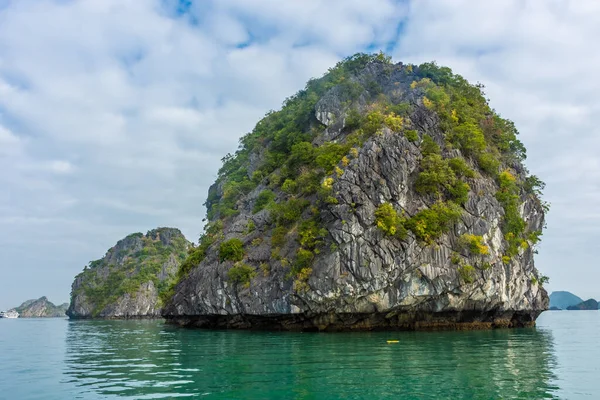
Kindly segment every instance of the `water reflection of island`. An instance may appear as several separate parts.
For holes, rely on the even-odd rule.
[[[318,334],[188,330],[165,326],[157,321],[78,321],[70,324],[67,338],[66,377],[83,391],[105,396],[144,398],[166,396],[196,396],[208,394],[221,398],[386,398],[553,398],[556,387],[552,387],[554,363],[552,334],[548,331],[532,329],[462,332],[411,332]],[[387,344],[389,338],[397,339],[399,343]]]

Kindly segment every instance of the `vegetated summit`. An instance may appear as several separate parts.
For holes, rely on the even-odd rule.
[[[310,80],[304,89],[285,101],[282,110],[268,113],[240,142],[240,149],[233,155],[227,155],[206,200],[208,223],[198,243],[182,266],[162,315],[172,322],[188,326],[306,330],[484,328],[500,326],[529,326],[548,305],[548,296],[542,285],[547,279],[535,269],[533,256],[544,225],[545,204],[540,199],[543,183],[522,165],[526,153],[513,123],[498,116],[485,100],[481,85],[473,85],[447,68],[429,62],[418,66],[395,64],[385,55],[356,54],[333,67],[322,78]]]

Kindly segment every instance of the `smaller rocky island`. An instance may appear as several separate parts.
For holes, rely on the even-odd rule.
[[[550,311],[571,310],[598,310],[599,304],[595,299],[591,298],[585,301],[581,298],[570,292],[566,291],[556,291],[551,293],[549,297],[550,301]]]
[[[180,265],[187,256],[191,245],[180,231],[174,228],[158,228],[145,233],[133,233],[122,239],[113,247],[109,249],[103,258],[90,262],[76,278],[72,285],[71,300],[67,315],[73,319],[100,318],[159,318],[162,307],[162,299],[169,290],[173,283]]]
[[[57,306],[48,300],[44,295],[42,298],[27,300],[14,309],[19,313],[20,318],[57,318],[66,317],[66,311],[69,305],[68,302]]]
[[[594,299],[589,299],[576,305],[571,306],[567,307],[567,310],[598,310],[598,302]]]

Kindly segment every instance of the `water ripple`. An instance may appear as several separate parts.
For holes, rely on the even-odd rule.
[[[555,313],[541,318],[538,329],[504,330],[480,332],[312,334],[186,330],[164,325],[161,321],[20,321],[12,325],[0,323],[0,399],[92,399],[103,398],[161,399],[181,397],[227,399],[313,399],[372,399],[387,398],[420,399],[441,398],[464,399],[595,398],[595,377],[599,371],[594,362],[575,376],[569,372],[577,362],[563,362],[565,349],[578,354],[570,359],[595,359],[600,353],[595,334],[599,327],[597,313],[586,322],[596,324],[594,332],[569,329],[560,324],[560,318],[572,318]],[[399,341],[392,344],[386,342],[391,339]]]

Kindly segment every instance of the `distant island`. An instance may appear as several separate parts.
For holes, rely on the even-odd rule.
[[[567,310],[598,310],[598,302],[594,299],[589,299],[576,305],[571,306],[567,307]]]
[[[557,291],[551,293],[549,297],[550,299],[550,311],[567,310],[598,310],[599,306],[597,301],[594,299],[589,299],[584,301],[579,297],[570,292],[566,291]]]
[[[43,296],[38,299],[33,299],[25,301],[19,306],[14,308],[19,314],[20,318],[55,318],[66,317],[66,311],[68,307],[68,302],[57,306],[48,300],[47,297]]]

